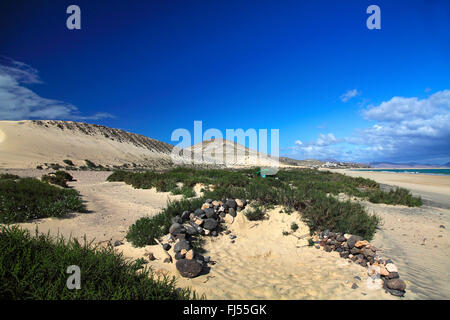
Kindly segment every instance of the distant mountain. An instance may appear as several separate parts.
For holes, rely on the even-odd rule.
[[[450,162],[447,163],[442,165],[430,164],[425,164],[414,162],[401,163],[389,162],[372,162],[371,161],[370,166],[374,168],[435,168],[446,167],[450,166]]]

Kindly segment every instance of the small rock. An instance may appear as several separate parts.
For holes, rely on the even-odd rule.
[[[404,296],[405,292],[405,291],[396,290],[387,288],[386,287],[386,291],[395,296],[402,297]]]
[[[349,251],[354,255],[359,254],[361,250],[355,247],[354,247]]]
[[[406,283],[402,280],[398,278],[396,279],[390,279],[386,281],[386,284],[387,288],[395,290],[404,291],[406,288]]]
[[[186,254],[188,250],[184,249],[183,248],[180,252],[180,254],[185,255]]]
[[[236,215],[236,212],[234,208],[229,208],[228,210],[228,214],[233,217],[236,217],[237,213]]]
[[[358,276],[354,276],[354,280],[355,279],[360,281],[362,279]]]
[[[232,199],[228,199],[225,204],[229,207],[227,208],[231,208],[236,209],[237,205],[236,201]]]
[[[324,249],[326,252],[331,252],[332,250],[330,246],[326,245],[325,244]]]
[[[149,260],[152,261],[156,260],[156,259],[153,253],[151,252],[150,251],[147,255]]]
[[[182,240],[175,244],[174,249],[175,252],[179,252],[184,249],[185,250],[187,251],[188,250],[191,248],[189,242]]]
[[[211,218],[207,219],[206,219],[203,224],[203,228],[208,230],[212,230],[216,228],[218,226],[218,222],[215,220]]]
[[[395,279],[399,278],[399,273],[397,272],[389,272],[387,276],[388,279]]]
[[[168,257],[166,257],[163,262],[166,263],[171,263],[172,261],[172,259]]]
[[[185,256],[185,259],[192,260],[194,257],[194,252],[192,249],[188,251]]]
[[[177,215],[177,216],[171,218],[172,225],[173,224],[177,223],[180,224],[182,223],[182,219],[181,217]]]
[[[117,239],[114,243],[115,248],[116,247],[119,246],[123,244],[122,241],[118,240]]]
[[[387,271],[391,273],[392,272],[398,272],[398,270],[395,264],[391,263],[387,263],[385,267],[386,267]]]
[[[213,237],[217,237],[218,236],[218,232],[215,230],[214,229],[211,233],[211,234]]]
[[[211,262],[210,261],[210,256],[205,256],[204,258],[204,262],[207,263]]]
[[[200,216],[204,213],[202,209],[198,208],[200,209],[196,209],[194,212],[195,217],[196,216]]]
[[[211,231],[206,229],[204,231],[204,235],[208,236],[209,235]]]
[[[444,225],[440,225],[439,228],[441,228],[445,229],[446,227]]]
[[[347,243],[350,249],[353,249],[351,248],[355,247],[356,242],[360,241],[363,239],[359,236],[352,235],[347,241]]]
[[[365,240],[361,240],[363,241],[358,241],[355,243],[355,247],[360,248],[361,248],[369,244],[369,242]]]
[[[170,251],[171,245],[167,243],[163,244],[163,246],[164,250],[168,251],[169,249]]]
[[[182,221],[183,220],[187,220],[188,219],[190,215],[189,211],[184,211],[181,216]]]
[[[181,252],[177,252],[176,254],[175,252],[175,260],[180,260],[185,258],[185,255],[180,253]]]
[[[205,203],[210,204],[214,201],[211,199],[207,199],[205,202]]]
[[[190,278],[196,277],[201,271],[202,269],[202,265],[197,262],[198,261],[185,259],[181,259],[176,262],[176,267],[181,276],[185,277]]]
[[[211,218],[215,217],[216,213],[215,215],[215,212],[213,208],[207,208],[204,210],[207,218]]]
[[[348,240],[351,236],[351,234],[344,234],[345,241],[346,240]]]
[[[230,239],[235,239],[237,237],[234,235],[230,235],[230,237],[229,235]]]
[[[183,229],[182,225],[178,223],[174,223],[170,226],[169,231],[170,233],[174,235],[181,233],[182,233]]]
[[[353,283],[351,287],[353,289],[357,289],[359,286],[355,283]]]
[[[210,208],[211,204],[206,203],[202,205],[201,210],[206,210],[204,209]]]
[[[194,221],[197,226],[201,226],[204,222],[204,220],[199,218],[198,218]]]
[[[235,199],[236,205],[241,208],[245,206],[244,205],[243,201],[239,199]]]
[[[385,267],[386,266],[381,265],[380,267],[379,265],[380,271],[380,275],[384,276],[388,276],[389,274],[389,273]]]

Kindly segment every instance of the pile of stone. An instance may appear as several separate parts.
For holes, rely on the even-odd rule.
[[[368,268],[368,275],[372,277],[381,279],[383,288],[392,295],[403,297],[405,293],[406,285],[404,281],[400,279],[397,267],[392,260],[384,258],[380,256],[380,250],[361,237],[354,235],[330,232],[328,229],[320,233],[318,242],[316,240],[316,249],[321,247],[327,252],[336,251],[343,258]]]
[[[217,200],[207,199],[201,207],[192,212],[188,211],[184,211],[183,213],[172,218],[172,224],[169,229],[169,234],[167,237],[168,242],[162,245],[167,252],[172,248],[172,242],[176,263],[176,267],[181,276],[191,278],[196,277],[209,264],[214,264],[210,257],[206,257],[194,251],[192,241],[197,235],[217,237],[223,230],[221,224],[228,221],[227,217],[234,219],[239,211],[243,210],[249,201],[237,199],[227,199]],[[231,242],[234,242],[235,235],[230,235]],[[224,233],[229,234],[227,231]]]

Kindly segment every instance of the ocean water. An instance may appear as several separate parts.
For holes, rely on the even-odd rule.
[[[352,171],[360,171],[391,172],[405,173],[418,174],[424,174],[443,175],[450,175],[450,169],[436,169],[438,168],[432,169],[434,168],[426,169],[387,169],[381,168],[377,169],[373,168],[375,169],[356,169]]]

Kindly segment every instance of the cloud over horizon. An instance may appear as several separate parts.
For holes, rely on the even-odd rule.
[[[316,141],[304,142],[300,145],[296,143],[291,149],[293,154],[305,158],[333,158],[346,161],[427,161],[437,163],[450,161],[450,90],[444,90],[435,93],[424,99],[420,99],[416,97],[393,97],[388,101],[383,102],[378,105],[370,105],[362,111],[362,115],[365,120],[376,123],[368,127],[356,129],[350,136],[338,139],[331,132],[326,135],[320,134]]]
[[[43,83],[38,74],[37,70],[26,64],[6,57],[0,57],[0,120],[16,120],[39,119],[50,119],[95,120],[105,118],[112,118],[112,114],[99,112],[89,116],[85,116],[81,115],[77,107],[69,103],[53,99],[43,98],[23,85],[38,84]]]

